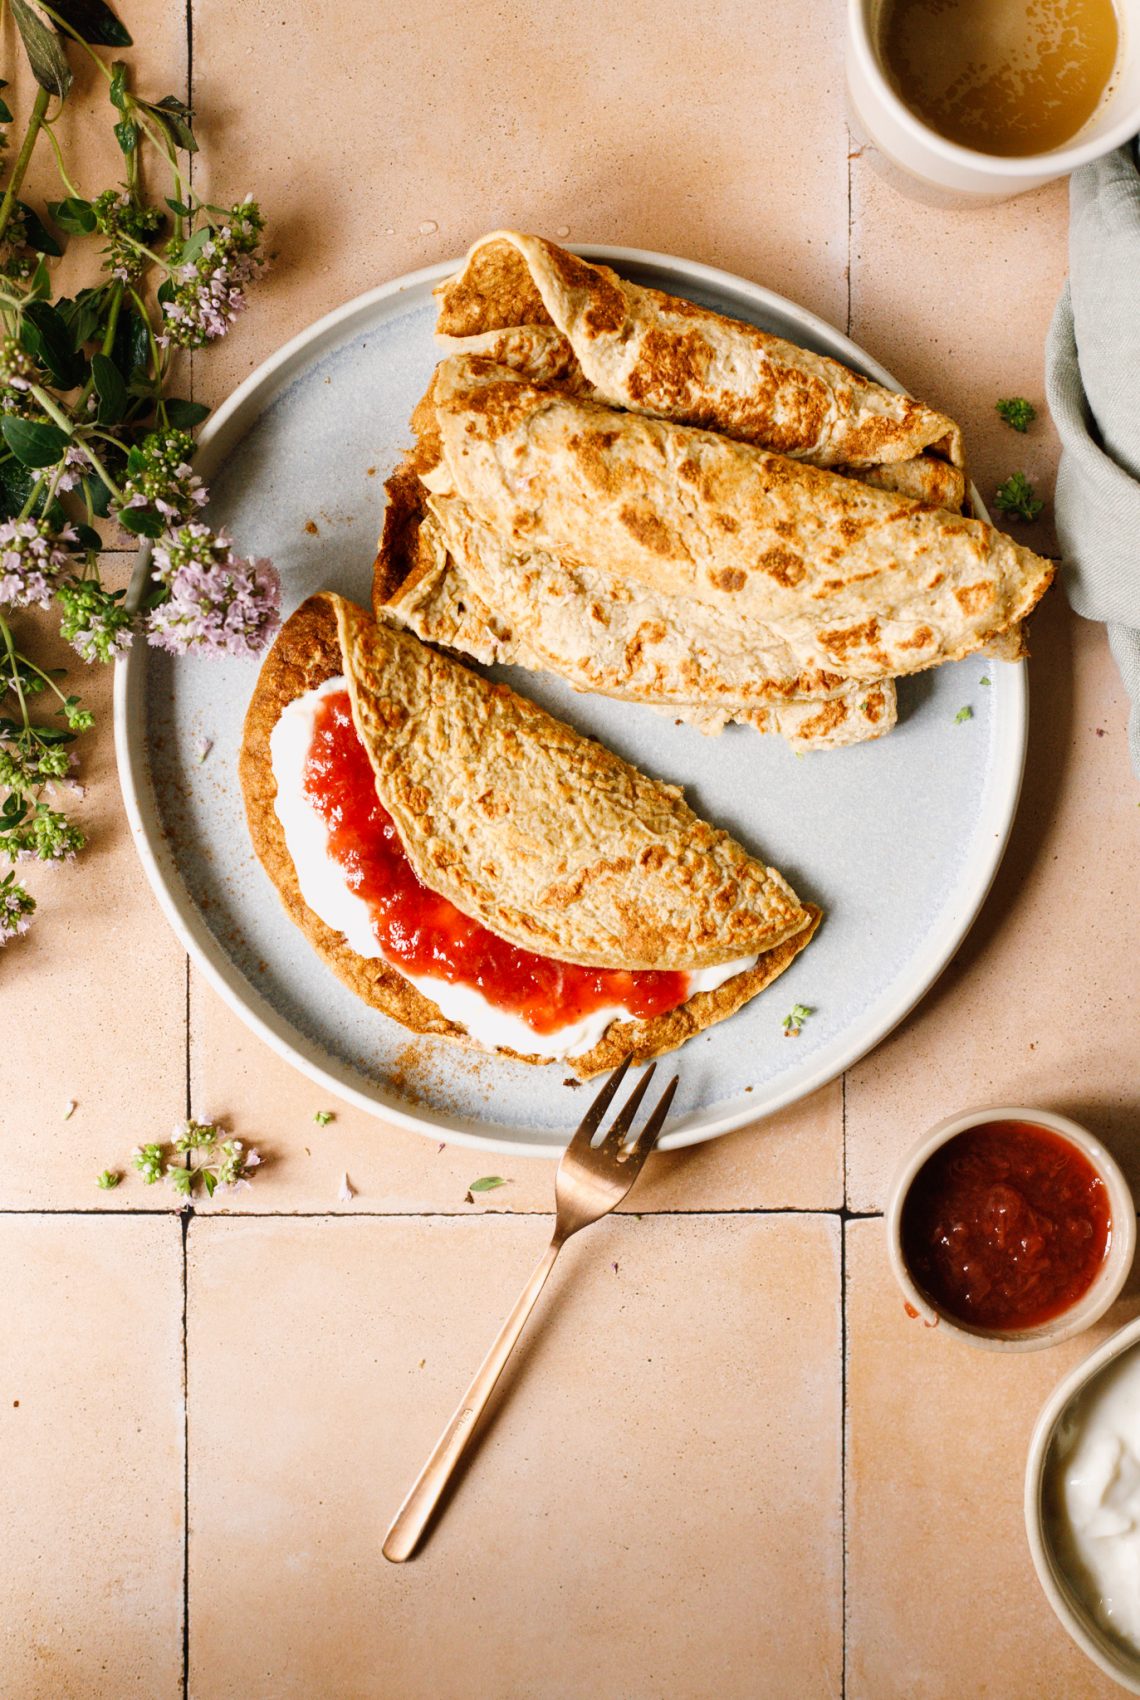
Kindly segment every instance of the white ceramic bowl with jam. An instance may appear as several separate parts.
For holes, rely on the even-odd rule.
[[[1097,1137],[1067,1117],[1038,1109],[1002,1106],[976,1109],[944,1119],[915,1145],[894,1177],[886,1217],[890,1261],[910,1314],[978,1346],[1007,1352],[1039,1349],[1075,1335],[1102,1317],[1119,1294],[1132,1266],[1136,1236],[1135,1204],[1119,1165]]]

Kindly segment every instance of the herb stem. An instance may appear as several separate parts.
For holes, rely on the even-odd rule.
[[[30,730],[31,726],[26,701],[20,680],[17,654],[10,629],[4,616],[0,613],[0,630],[9,656],[9,689],[13,691],[18,699],[25,730]]]
[[[53,124],[54,120],[44,119],[43,132],[47,138],[53,151],[58,174],[63,185],[69,195],[77,199],[83,199],[81,192],[71,179],[66,170],[60,145],[54,134]]]
[[[168,275],[170,275],[170,267],[167,261],[152,249],[139,241],[124,230],[119,230],[119,239],[128,246],[157,266]]]
[[[36,480],[18,516],[21,521],[27,519],[37,503],[45,481],[45,477],[42,473]]]
[[[38,134],[43,124],[51,97],[48,90],[38,87],[20,151],[13,166],[11,177],[0,206],[0,241],[4,237],[20,187],[27,170]]]
[[[123,501],[123,492],[111,477],[103,463],[93,448],[90,436],[85,436],[83,442],[83,450],[92,466],[113,497],[118,501]],[[97,434],[104,437],[113,444],[116,439],[103,432]]]
[[[54,692],[61,702],[66,703],[67,699],[49,674],[33,662],[27,655],[17,654],[14,658],[23,662],[24,666],[41,678],[48,687]]]
[[[39,385],[33,382],[29,386],[29,391],[35,398],[43,410],[54,423],[62,430],[69,439],[73,433],[73,424],[61,410],[50,395]]]
[[[123,286],[121,281],[116,280],[111,300],[101,351],[105,356],[110,356],[114,342],[123,299]]]
[[[161,127],[157,128],[146,118],[138,105],[132,99],[131,106],[131,117],[145,132],[152,143],[164,155],[171,169],[175,188],[175,197],[186,205],[187,200],[186,185],[177,162],[176,151],[172,149],[165,132]],[[182,219],[180,215],[176,215],[178,222],[178,230],[181,234]]]

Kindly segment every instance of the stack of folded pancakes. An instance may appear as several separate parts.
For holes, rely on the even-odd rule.
[[[1017,659],[1021,623],[1050,583],[1052,565],[962,510],[968,504],[960,429],[943,414],[759,329],[622,279],[539,238],[504,231],[476,244],[461,274],[442,287],[438,330],[449,348],[412,420],[418,443],[388,485],[389,507],[374,576],[374,611],[425,638],[485,662],[509,662],[558,673],[576,688],[648,704],[714,733],[731,720],[783,734],[799,748],[831,747],[881,735],[895,724],[894,678],[984,649]]]

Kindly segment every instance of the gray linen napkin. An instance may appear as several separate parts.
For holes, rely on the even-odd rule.
[[[1110,646],[1133,704],[1128,731],[1134,771],[1140,776],[1140,174],[1134,142],[1075,172],[1070,183],[1070,275],[1055,314],[1046,347],[1046,393],[1063,448],[1055,495],[1057,533],[1066,564],[1062,578],[1072,608],[1083,617],[1107,623]]]

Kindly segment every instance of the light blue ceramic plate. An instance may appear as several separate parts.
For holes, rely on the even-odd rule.
[[[506,669],[512,684],[653,775],[683,784],[693,807],[785,873],[799,894],[822,904],[826,917],[817,938],[773,988],[677,1055],[681,1086],[663,1146],[691,1145],[769,1114],[821,1087],[879,1042],[931,986],[977,915],[1005,847],[1018,796],[1027,733],[1025,668],[975,658],[901,681],[899,727],[880,742],[798,758],[783,742],[735,726],[713,740],[640,707],[576,695],[556,680]],[[488,1149],[554,1155],[580,1118],[586,1094],[564,1086],[565,1067],[533,1068],[412,1036],[359,1002],[319,960],[285,915],[247,840],[236,767],[243,715],[256,678],[256,662],[177,660],[137,644],[117,670],[115,708],[120,776],[140,856],[167,916],[204,975],[256,1033],[314,1080],[385,1119]],[[254,372],[203,431],[197,464],[212,489],[210,521],[229,527],[243,552],[273,557],[283,579],[285,614],[322,586],[367,603],[385,479],[409,441],[408,418],[434,366],[432,286],[456,268],[444,264],[367,293],[314,325]],[[642,251],[583,248],[629,276],[753,322],[893,384],[888,374],[843,335],[781,297],[723,272]],[[814,1010],[798,1038],[784,1037],[783,1018],[797,1001]]]

